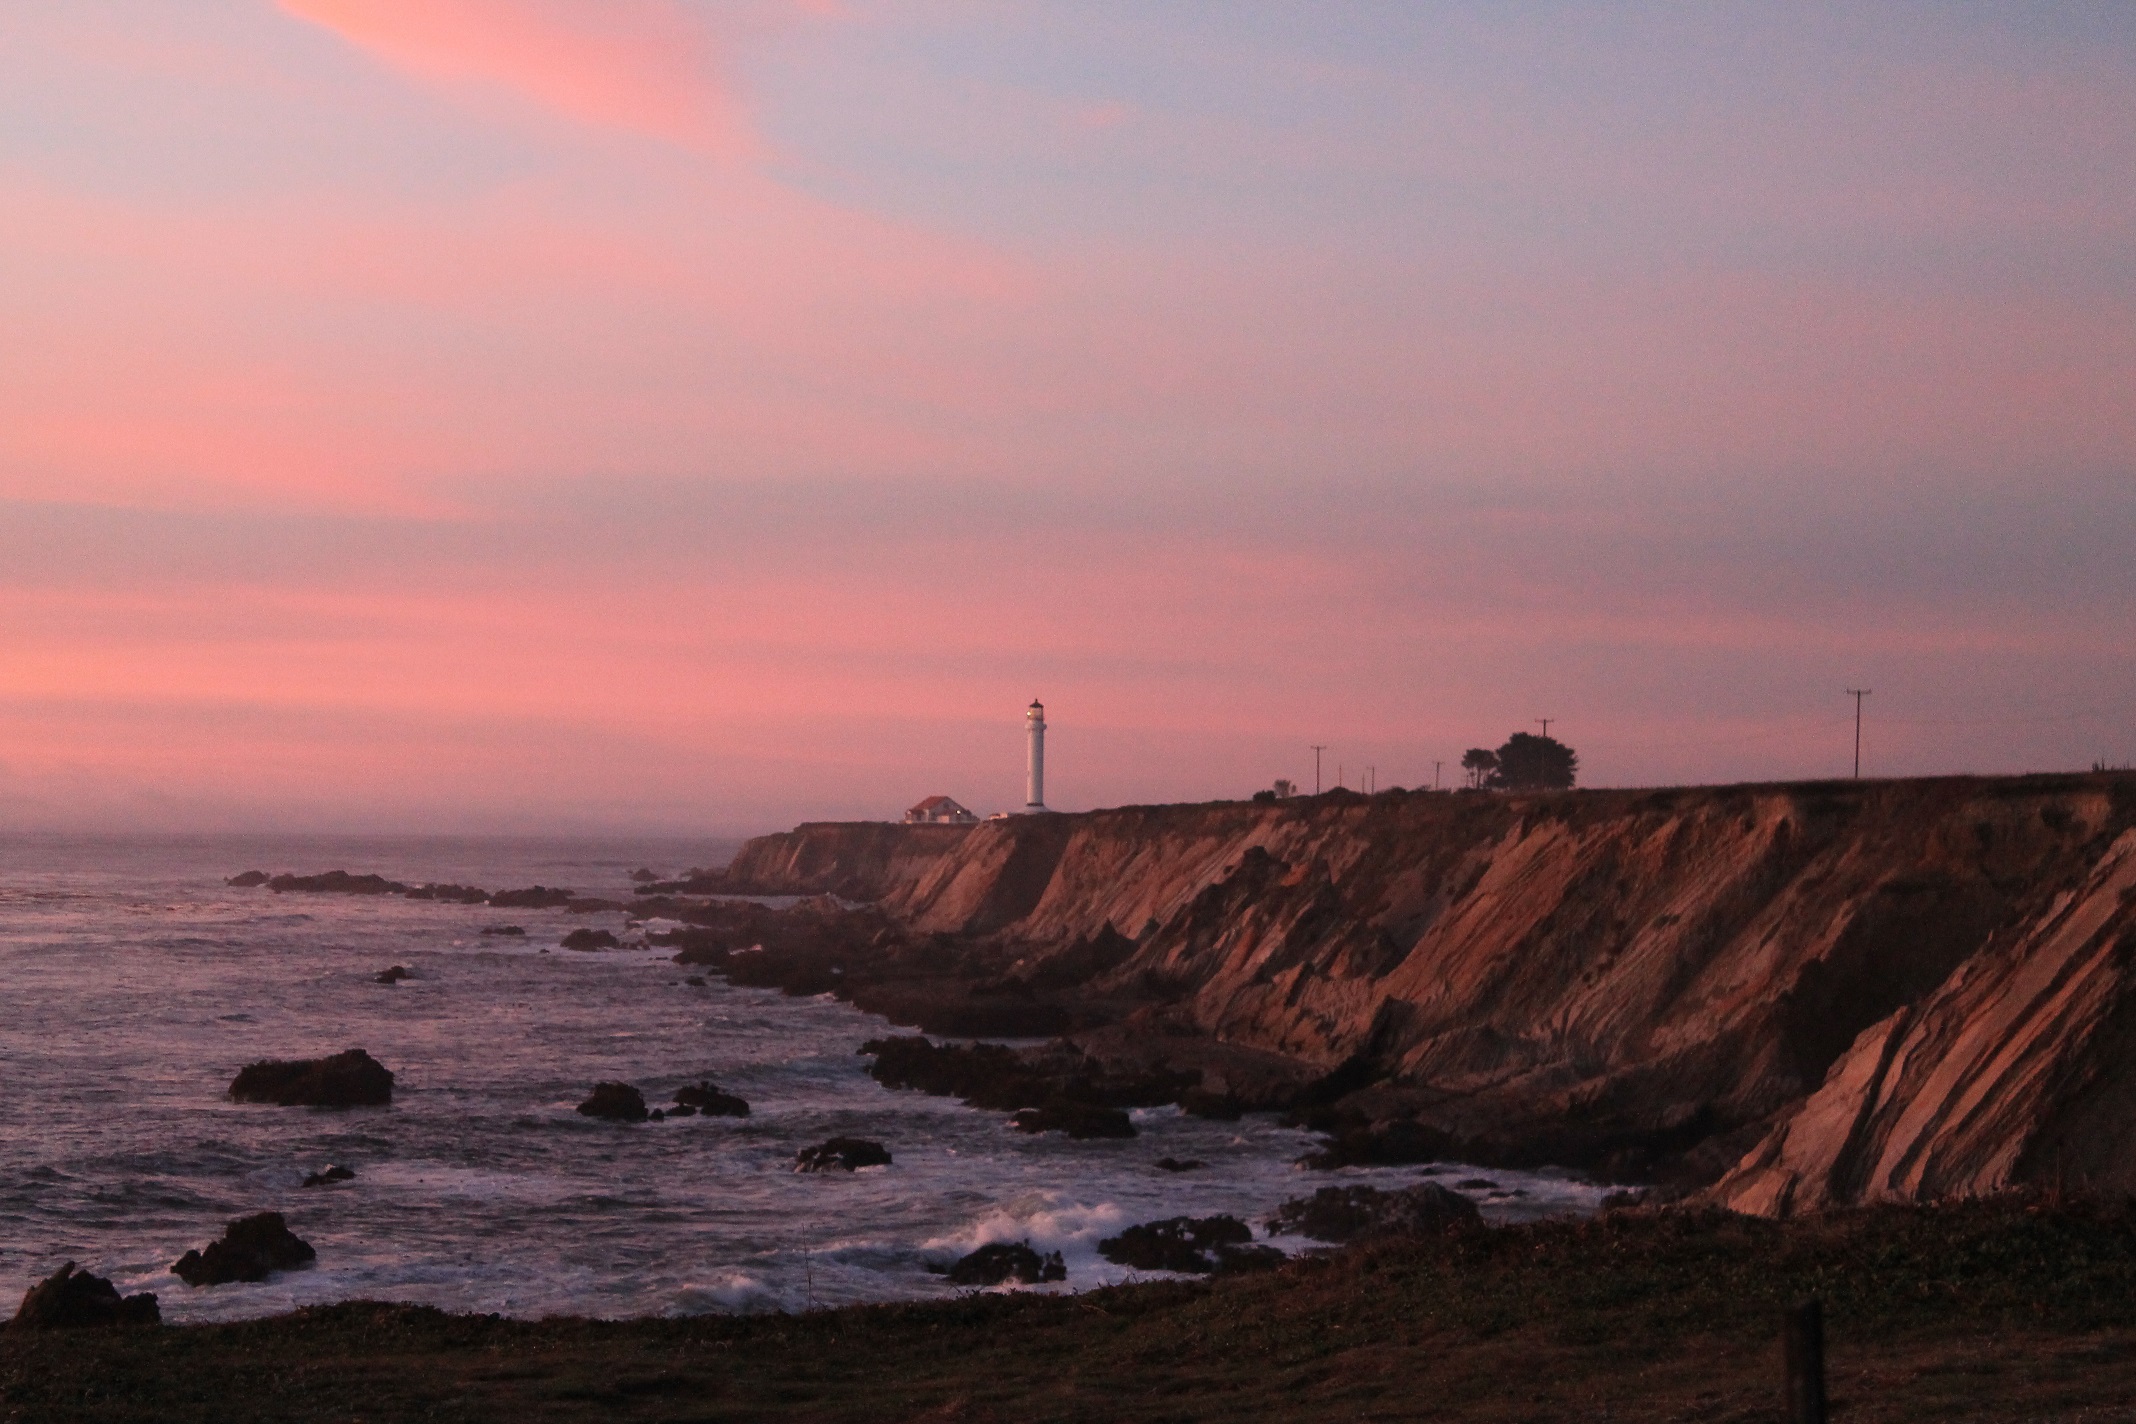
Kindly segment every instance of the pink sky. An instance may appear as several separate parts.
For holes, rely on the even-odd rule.
[[[1052,801],[1064,808],[1236,795],[1326,762],[1406,786],[1546,715],[1597,784],[1785,778],[1846,770],[1853,686],[1871,686],[1868,769],[1884,773],[2053,769],[2136,759],[2136,25],[2122,8],[1732,7],[1725,16],[1623,6],[1132,6],[737,0],[118,0],[15,10],[0,31],[0,826],[759,830],[815,816],[885,817],[936,791],[988,812],[1021,803],[1021,706],[1048,702]]]

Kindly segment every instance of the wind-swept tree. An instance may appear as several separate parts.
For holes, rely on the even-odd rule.
[[[1469,774],[1471,787],[1479,789],[1491,783],[1499,767],[1499,758],[1491,751],[1481,748],[1473,748],[1464,753],[1460,764]]]
[[[1495,769],[1484,784],[1495,788],[1518,791],[1572,788],[1576,781],[1577,755],[1569,746],[1549,737],[1517,731],[1498,749],[1494,757]]]

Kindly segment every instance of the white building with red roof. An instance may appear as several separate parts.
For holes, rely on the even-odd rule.
[[[980,818],[947,795],[935,795],[924,799],[906,812],[904,819],[907,824],[940,823],[961,824],[974,823]]]

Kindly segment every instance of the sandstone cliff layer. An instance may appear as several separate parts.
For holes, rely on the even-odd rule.
[[[990,938],[1015,949],[1018,974],[1147,996],[1156,1006],[1116,1046],[1186,1035],[1287,1055],[1321,1070],[1368,1064],[1380,1103],[1504,1160],[1671,1161],[1737,1208],[1776,1214],[1833,1203],[1971,1193],[2052,1180],[2136,1189],[2136,1145],[2120,1127],[2136,1100],[2136,1017],[2126,987],[2136,935],[2136,778],[2096,776],[1816,784],[1515,797],[1393,794],[1035,816],[954,829],[820,825],[750,843],[731,872],[760,888],[869,897],[916,929]]]

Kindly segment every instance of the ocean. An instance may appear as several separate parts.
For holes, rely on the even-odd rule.
[[[460,1312],[611,1317],[804,1308],[954,1294],[935,1268],[986,1242],[1026,1240],[1067,1260],[1069,1290],[1133,1278],[1097,1255],[1099,1239],[1156,1217],[1229,1213],[1259,1225],[1279,1203],[1332,1183],[1459,1183],[1497,1221],[1594,1210],[1603,1190],[1565,1174],[1438,1167],[1307,1172],[1292,1165],[1319,1140],[1262,1115],[1216,1124],[1165,1108],[1135,1111],[1136,1140],[1083,1142],[1014,1132],[1000,1114],[875,1084],[857,1047],[895,1028],[842,1002],[688,980],[666,950],[565,951],[559,940],[583,924],[623,932],[625,917],[227,887],[239,871],[347,871],[503,889],[540,884],[628,901],[630,871],[725,863],[732,842],[254,836],[131,839],[11,835],[0,845],[0,1291],[25,1288],[69,1259],[131,1291],[156,1291],[167,1321],[235,1320],[352,1298],[421,1302]],[[316,1056],[361,1046],[397,1074],[392,1106],[338,1111],[234,1104],[225,1093],[238,1068],[259,1058]],[[180,1254],[217,1238],[231,1217],[274,1209],[319,1252],[316,1265],[259,1282],[190,1289],[168,1271]],[[633,1082],[653,1106],[704,1077],[750,1101],[753,1115],[619,1126],[573,1111],[598,1080]],[[894,1162],[855,1173],[796,1174],[795,1152],[837,1134],[883,1142]],[[332,1163],[354,1169],[352,1182],[305,1189],[303,1179]],[[1175,1175],[1153,1165],[1162,1157],[1202,1159],[1205,1169]],[[501,923],[523,926],[524,940],[482,936]],[[397,963],[413,976],[390,986],[374,976]]]

